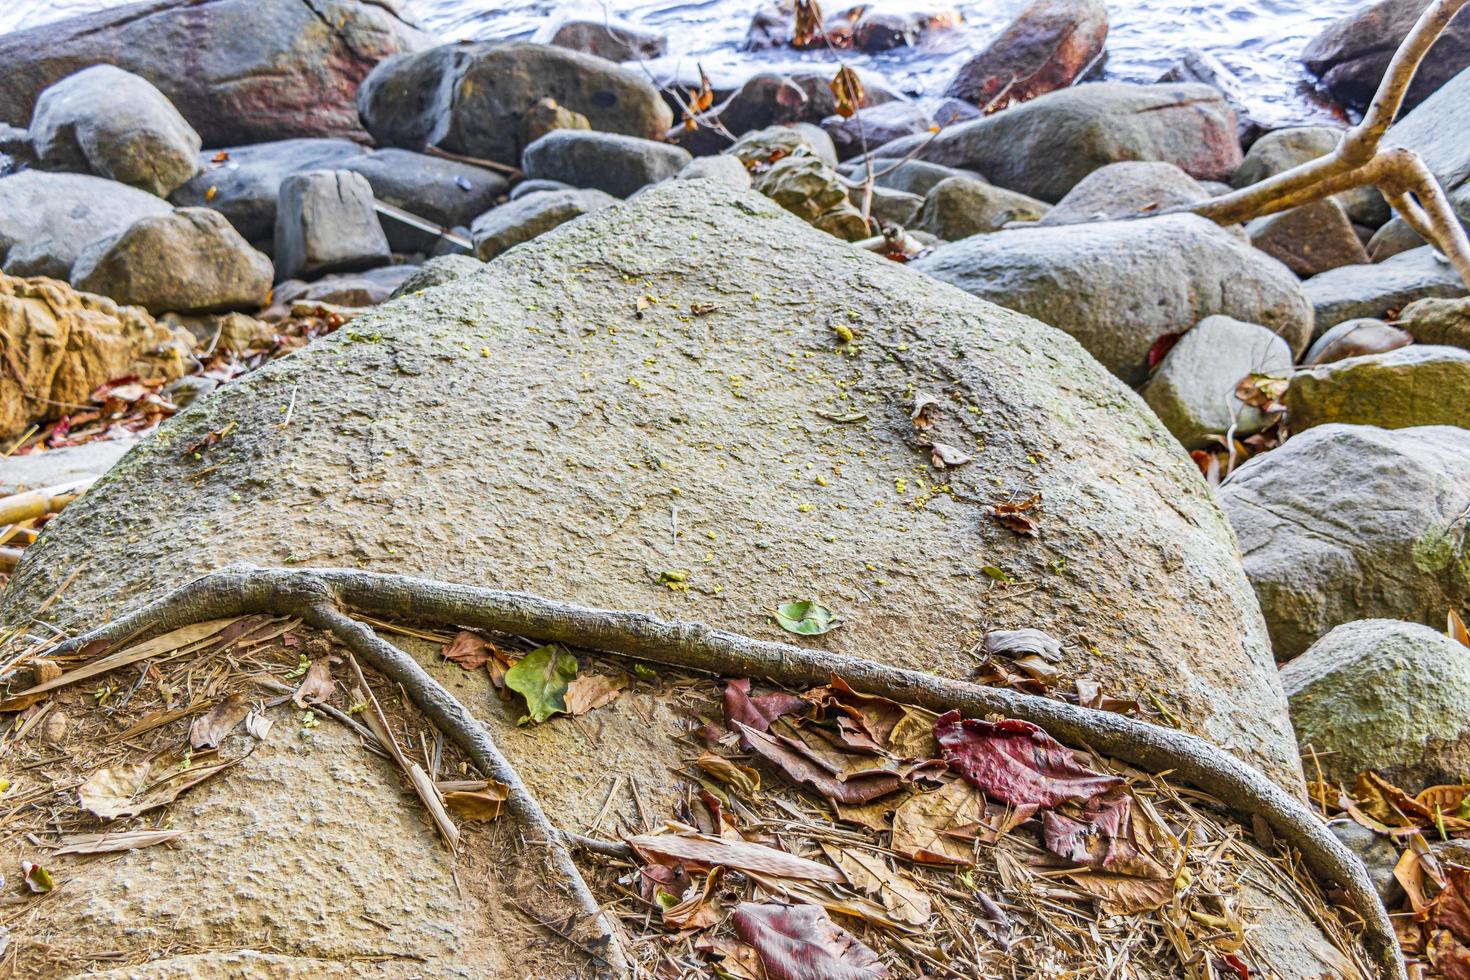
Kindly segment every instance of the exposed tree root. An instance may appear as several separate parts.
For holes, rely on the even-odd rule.
[[[693,623],[664,621],[645,614],[589,608],[528,595],[401,576],[333,569],[275,570],[236,565],[212,573],[65,645],[69,651],[99,640],[114,644],[205,620],[254,613],[298,616],[311,625],[331,632],[378,671],[403,686],[409,697],[485,774],[510,786],[508,812],[546,845],[552,867],[599,931],[598,942],[611,972],[628,973],[614,925],[603,915],[567,850],[579,840],[554,828],[516,771],[472,713],[411,657],[341,610],[354,609],[368,614],[504,632],[733,677],[756,675],[795,687],[824,684],[835,674],[859,690],[939,711],[957,709],[970,717],[996,713],[1036,723],[1061,741],[1081,745],[1210,794],[1242,815],[1263,817],[1278,837],[1297,849],[1318,878],[1339,884],[1364,922],[1363,940],[1385,979],[1402,980],[1406,975],[1393,928],[1363,865],[1304,805],[1259,772],[1202,738],[1113,714],[1010,691],[925,674],[850,657],[751,638]]]
[[[1406,148],[1381,148],[1381,142],[1397,114],[1422,59],[1453,18],[1470,0],[1436,0],[1429,4],[1397,50],[1362,121],[1347,132],[1333,152],[1232,193],[1184,208],[1227,226],[1308,203],[1361,186],[1376,185],[1415,232],[1437,247],[1448,259],[1470,289],[1470,241],[1436,179],[1416,153]]]

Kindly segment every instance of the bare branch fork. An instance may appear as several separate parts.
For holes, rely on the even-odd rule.
[[[402,686],[414,704],[458,745],[484,774],[508,785],[508,813],[547,847],[551,867],[598,934],[594,944],[610,975],[630,972],[616,929],[597,904],[569,853],[578,838],[555,828],[518,773],[471,711],[404,651],[382,639],[343,610],[508,633],[725,676],[758,676],[795,687],[827,683],[834,674],[866,692],[939,711],[957,709],[970,717],[996,713],[1033,722],[1060,740],[1089,748],[1205,792],[1242,815],[1263,817],[1280,839],[1295,847],[1316,876],[1341,886],[1364,923],[1363,941],[1386,980],[1406,978],[1392,926],[1362,863],[1300,802],[1259,772],[1202,738],[1110,713],[817,650],[750,638],[697,623],[662,620],[647,614],[589,608],[530,595],[401,576],[336,569],[277,570],[235,564],[198,579],[113,622],[66,642],[57,652],[75,651],[99,640],[114,645],[205,620],[257,613],[298,616],[310,626],[331,632],[372,667]]]
[[[1428,5],[1397,50],[1362,121],[1347,131],[1333,152],[1242,189],[1183,209],[1227,225],[1292,208],[1361,186],[1375,185],[1411,228],[1448,258],[1462,280],[1470,288],[1470,242],[1442,188],[1418,154],[1406,148],[1380,146],[1397,114],[1423,57],[1456,15],[1470,0],[1436,0]]]

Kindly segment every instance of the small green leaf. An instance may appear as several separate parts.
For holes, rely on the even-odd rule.
[[[828,609],[813,600],[787,602],[777,607],[775,617],[779,625],[789,632],[801,635],[818,635],[823,634],[840,625],[840,619]]]
[[[635,675],[642,680],[654,680],[657,676],[657,671],[643,663],[635,663],[632,668]]]
[[[29,891],[39,894],[51,891],[54,886],[53,880],[49,872],[44,867],[24,859],[21,863],[24,877],[24,882]]]
[[[993,580],[1004,583],[1012,583],[1015,581],[1014,577],[999,567],[992,565],[985,565],[980,569],[984,574]]]
[[[538,647],[505,672],[504,680],[507,686],[524,696],[529,714],[518,721],[523,724],[527,719],[540,724],[553,715],[566,712],[565,696],[569,683],[577,674],[577,661],[571,653],[555,644]]]

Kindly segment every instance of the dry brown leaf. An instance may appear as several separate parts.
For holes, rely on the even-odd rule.
[[[256,711],[251,711],[245,718],[245,729],[252,737],[262,741],[266,739],[273,726],[273,721],[263,713]]]
[[[1081,891],[1099,900],[1103,912],[1113,915],[1136,914],[1157,909],[1169,901],[1175,893],[1175,882],[1173,878],[1154,879],[1100,871],[1080,871],[1066,874],[1068,882]]]
[[[935,442],[930,446],[931,452],[931,463],[935,468],[940,470],[962,466],[972,461],[973,457],[956,448],[943,443]]]
[[[629,682],[626,675],[579,675],[569,682],[564,698],[567,715],[578,716],[608,704],[619,696]]]
[[[477,634],[469,631],[460,631],[450,642],[441,648],[441,655],[467,670],[473,670],[484,666],[491,657],[492,644]]]
[[[77,790],[81,808],[104,820],[137,815],[170,803],[186,790],[242,761],[247,755],[221,762],[212,760],[203,764],[197,759],[186,759],[174,752],[166,752],[135,763],[127,763],[95,771]]]
[[[835,76],[829,84],[835,99],[835,114],[848,119],[858,112],[864,102],[864,92],[862,83],[856,72],[847,65],[842,65]]]
[[[217,748],[222,741],[250,712],[250,706],[245,696],[237,691],[229,695],[192,723],[190,730],[190,744],[194,749]]]
[[[891,849],[914,860],[928,863],[973,864],[973,840],[984,826],[986,805],[983,794],[965,781],[956,779],[932,792],[916,794],[895,808]]]
[[[703,771],[747,798],[755,796],[760,791],[760,779],[758,771],[750,767],[739,765],[716,753],[705,752],[695,762]]]
[[[914,405],[910,417],[916,428],[925,429],[933,428],[934,416],[940,404],[939,399],[934,395],[924,392],[916,392],[914,398]]]
[[[291,698],[297,708],[307,708],[307,700],[325,702],[330,699],[336,687],[331,675],[331,663],[338,658],[330,657],[322,657],[312,661],[300,685]]]
[[[823,842],[822,850],[845,875],[852,886],[869,895],[878,895],[888,913],[896,919],[915,926],[923,926],[932,915],[932,904],[927,894],[909,877],[890,869],[881,855],[856,848],[841,848]]]
[[[879,831],[891,831],[891,816],[896,809],[914,793],[910,792],[893,795],[866,803],[850,804],[834,801],[833,806],[837,816],[841,820]]]
[[[1470,647],[1470,632],[1461,618],[1454,609],[1449,609],[1448,614],[1448,620],[1447,635],[1465,646]]]
[[[53,856],[101,854],[140,849],[175,840],[185,836],[182,830],[163,829],[159,830],[140,830],[114,833],[69,835],[61,838],[57,849],[52,852]]]
[[[691,894],[675,905],[663,911],[663,922],[665,927],[672,930],[693,930],[704,929],[719,923],[722,917],[721,909],[716,899],[716,892],[724,868],[714,867],[706,877],[703,887],[697,891],[691,890]]]
[[[693,834],[662,834],[631,837],[626,841],[647,861],[658,857],[680,861],[694,867],[711,868],[719,866],[780,877],[816,881],[842,882],[844,877],[832,867],[773,848],[747,842],[739,842]]]
[[[709,957],[722,975],[738,980],[768,980],[758,952],[750,945],[736,940],[707,935],[701,937],[695,944],[695,949]]]
[[[819,46],[824,40],[823,14],[816,0],[795,0],[795,22],[792,40],[792,46],[800,49]]]
[[[473,790],[452,791],[443,793],[443,803],[456,817],[466,821],[489,821],[497,819],[502,813],[508,794],[508,788],[506,784],[491,780],[483,789]]]

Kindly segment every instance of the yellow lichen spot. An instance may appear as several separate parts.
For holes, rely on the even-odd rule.
[[[814,506],[808,503],[805,503],[798,506],[798,511],[802,513],[806,513],[811,511]]]
[[[814,477],[815,482],[820,486],[824,487],[828,486],[828,481],[821,475],[819,474]]]
[[[490,356],[490,349],[487,347],[482,347],[480,350],[481,356],[487,358]]]
[[[902,494],[906,492],[907,484],[907,479],[903,478],[897,478],[895,481],[895,488],[897,493]]]

